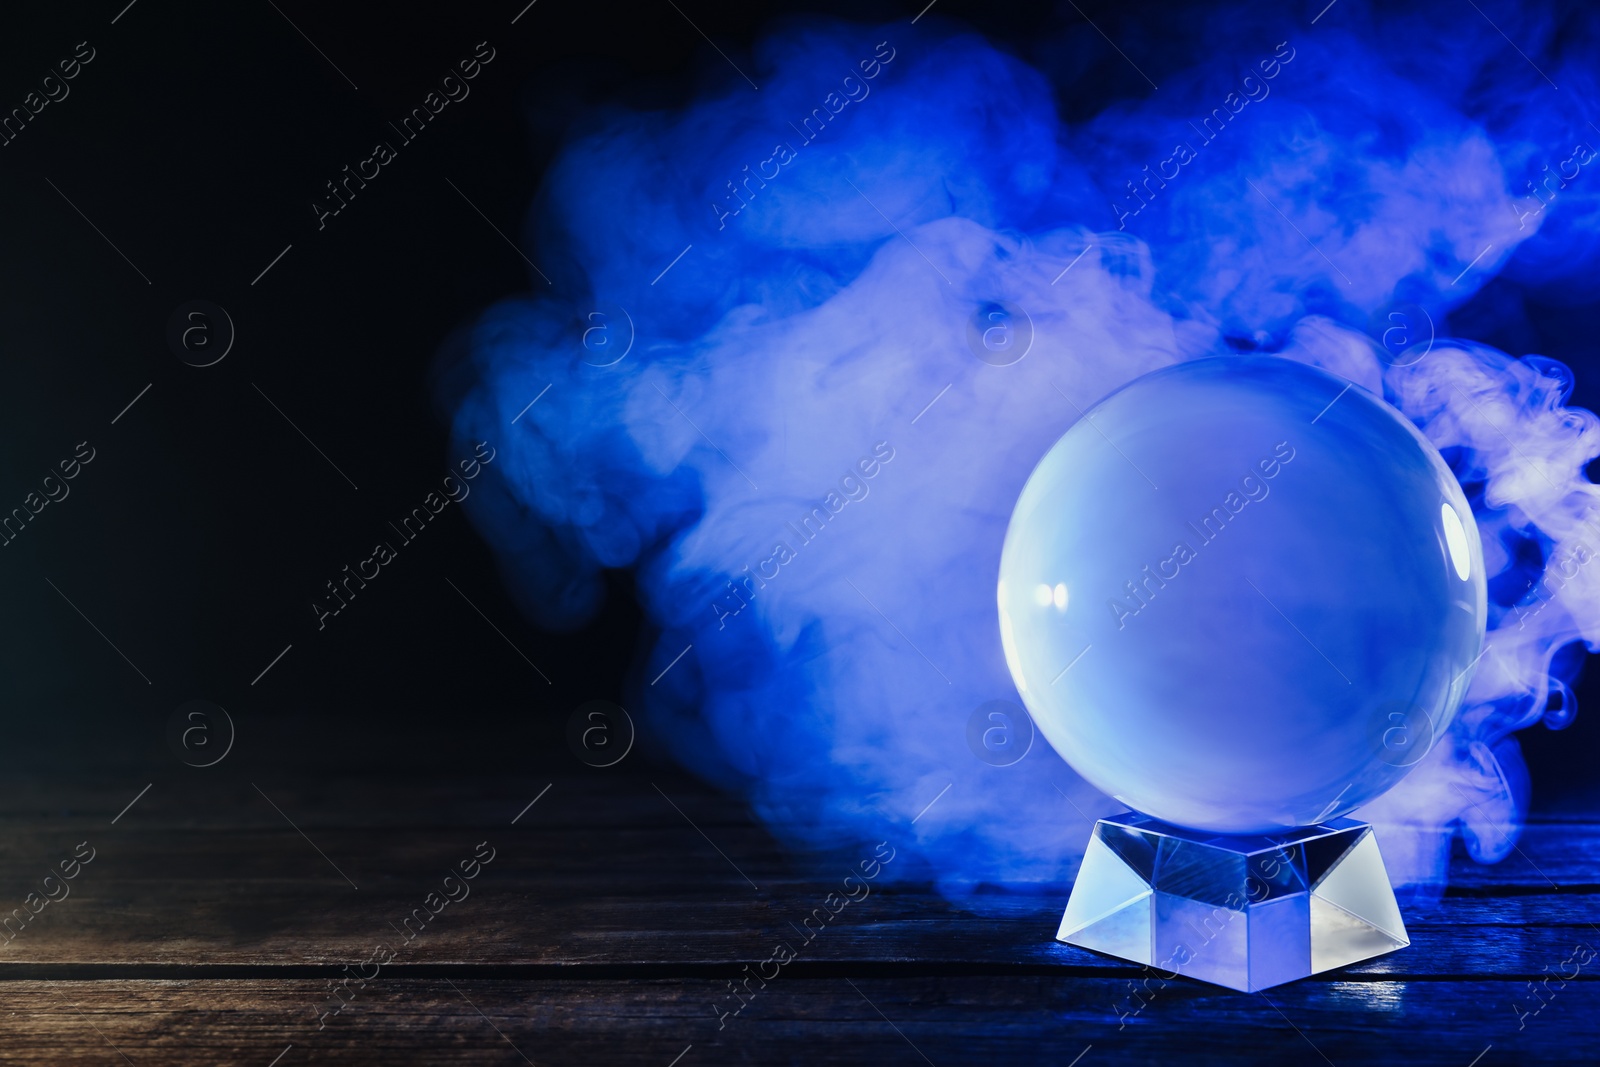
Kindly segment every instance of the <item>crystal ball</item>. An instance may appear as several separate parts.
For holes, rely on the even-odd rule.
[[[1323,822],[1366,803],[1395,785],[1447,729],[1469,682],[1485,633],[1486,593],[1479,536],[1464,492],[1435,448],[1395,409],[1357,384],[1277,356],[1226,356],[1183,362],[1140,377],[1096,404],[1055,443],[1033,471],[1014,509],[1002,550],[998,594],[1001,640],[1012,677],[1039,730],[1066,762],[1090,784],[1128,807],[1168,823],[1215,833],[1273,833]]]

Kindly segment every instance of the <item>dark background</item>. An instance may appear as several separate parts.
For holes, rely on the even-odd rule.
[[[454,505],[321,632],[309,603],[442,480],[452,456],[429,379],[440,345],[493,300],[529,290],[531,271],[500,233],[517,240],[545,165],[594,102],[670,107],[725,70],[707,42],[669,2],[617,5],[540,0],[510,24],[525,3],[316,5],[300,0],[213,5],[183,0],[109,0],[8,16],[0,47],[0,110],[9,110],[83,40],[97,56],[0,156],[0,203],[7,241],[0,263],[0,513],[14,507],[85,439],[97,458],[0,556],[0,694],[6,721],[0,768],[140,766],[138,773],[244,780],[254,769],[471,772],[522,767],[584,772],[563,739],[569,711],[593,697],[624,702],[641,623],[625,576],[617,576],[603,616],[577,634],[544,634],[517,617],[488,551]],[[1137,75],[1086,28],[1072,4],[1004,5],[939,0],[937,14],[962,19],[1056,74],[1066,117],[1092,114],[1105,100],[1143,90]],[[1455,332],[1520,353],[1541,352],[1575,368],[1577,404],[1600,402],[1600,367],[1589,353],[1597,307],[1528,308],[1515,330],[1495,325],[1524,294],[1498,281],[1454,317]],[[355,165],[480,40],[497,52],[470,88],[319,233],[311,206],[345,165]],[[773,17],[813,10],[874,22],[912,16],[921,3],[715,4],[697,0],[683,10],[736,59]],[[1537,727],[1521,735],[1539,807],[1576,797],[1599,729],[1582,713],[1564,735]],[[232,758],[204,771],[184,767],[166,745],[168,716],[192,698],[225,706],[239,730]],[[238,334],[228,358],[203,370],[182,364],[166,343],[168,316],[189,299],[213,300],[230,313]],[[1154,5],[1079,5],[1125,48],[1182,28]],[[650,765],[647,745],[635,759],[608,774]],[[113,426],[110,421],[149,383],[152,388]]]

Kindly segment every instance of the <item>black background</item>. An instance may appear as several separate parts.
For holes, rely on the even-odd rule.
[[[0,45],[0,111],[13,107],[82,40],[97,50],[62,102],[50,104],[1,155],[0,512],[10,511],[85,439],[97,458],[0,556],[0,693],[5,719],[0,768],[139,764],[166,774],[242,777],[253,768],[467,772],[528,766],[583,772],[562,737],[568,712],[590,698],[623,700],[641,623],[625,576],[617,576],[603,616],[577,634],[543,634],[516,616],[487,550],[454,506],[320,633],[309,602],[442,480],[452,456],[429,378],[440,345],[493,300],[530,289],[531,271],[514,248],[543,171],[568,129],[598,100],[668,107],[727,72],[702,35],[668,2],[622,5],[539,0],[512,24],[525,0],[467,5],[319,4],[252,0],[224,6],[181,0],[115,0],[8,13]],[[1145,86],[1112,51],[1063,46],[1083,24],[1071,4],[1006,6],[941,0],[936,13],[964,19],[1020,54],[1069,71],[1060,106],[1069,119]],[[319,233],[310,205],[344,166],[356,163],[481,40],[497,55],[455,103]],[[1523,296],[1499,281],[1453,319],[1457,332],[1518,352],[1540,351],[1575,367],[1579,405],[1600,402],[1588,328],[1598,308],[1532,308],[1514,333],[1490,332],[1488,308]],[[684,11],[734,58],[783,12],[822,10],[870,22],[909,17],[922,4],[720,5],[696,1]],[[1522,734],[1539,805],[1576,795],[1599,728],[1582,714],[1565,735],[1537,727]],[[166,722],[177,705],[200,697],[227,707],[239,731],[232,758],[205,772],[183,767],[166,745]],[[231,314],[238,336],[226,360],[203,370],[182,364],[166,344],[168,316],[188,299],[214,300]],[[1151,6],[1079,5],[1119,42],[1183,32]]]

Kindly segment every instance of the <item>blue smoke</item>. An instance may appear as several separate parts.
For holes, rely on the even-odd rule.
[[[598,608],[604,569],[632,568],[652,635],[632,683],[648,729],[682,763],[813,842],[896,835],[953,894],[982,882],[1060,882],[1072,873],[1094,817],[1118,806],[1086,787],[1040,740],[1020,763],[996,767],[969,748],[968,719],[986,701],[1016,701],[1001,654],[993,597],[1000,547],[1013,502],[1033,464],[1085,408],[1130,378],[1175,361],[1228,351],[1267,351],[1322,366],[1386,396],[1438,444],[1473,500],[1492,580],[1490,643],[1458,721],[1401,786],[1370,807],[1397,883],[1438,888],[1453,833],[1486,862],[1512,848],[1529,792],[1513,731],[1571,719],[1572,643],[1600,644],[1600,523],[1584,465],[1600,452],[1594,415],[1566,406],[1572,374],[1560,364],[1449,338],[1450,315],[1497,277],[1507,279],[1492,314],[1515,323],[1526,288],[1548,301],[1586,299],[1600,252],[1600,129],[1591,126],[1597,20],[1532,7],[1492,12],[1525,56],[1473,12],[1380,9],[1345,0],[1312,25],[1240,8],[1176,14],[1167,56],[1128,27],[1110,29],[1141,57],[1112,99],[1087,76],[1107,47],[1085,27],[1036,44],[1033,66],[938,16],[875,28],[819,20],[783,24],[738,61],[759,92],[712,56],[715,86],[677,110],[601,110],[565,147],[539,194],[526,236],[530,255],[552,281],[484,313],[441,379],[456,436],[497,442],[496,486],[467,505],[525,612],[547,627],[578,626]]]

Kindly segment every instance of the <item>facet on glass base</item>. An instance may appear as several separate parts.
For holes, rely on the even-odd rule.
[[[1060,941],[1242,991],[1256,991],[1404,948],[1409,941],[1371,826],[1344,817],[1279,835],[1216,835],[1175,827],[1134,812],[1097,821],[1056,937]]]

